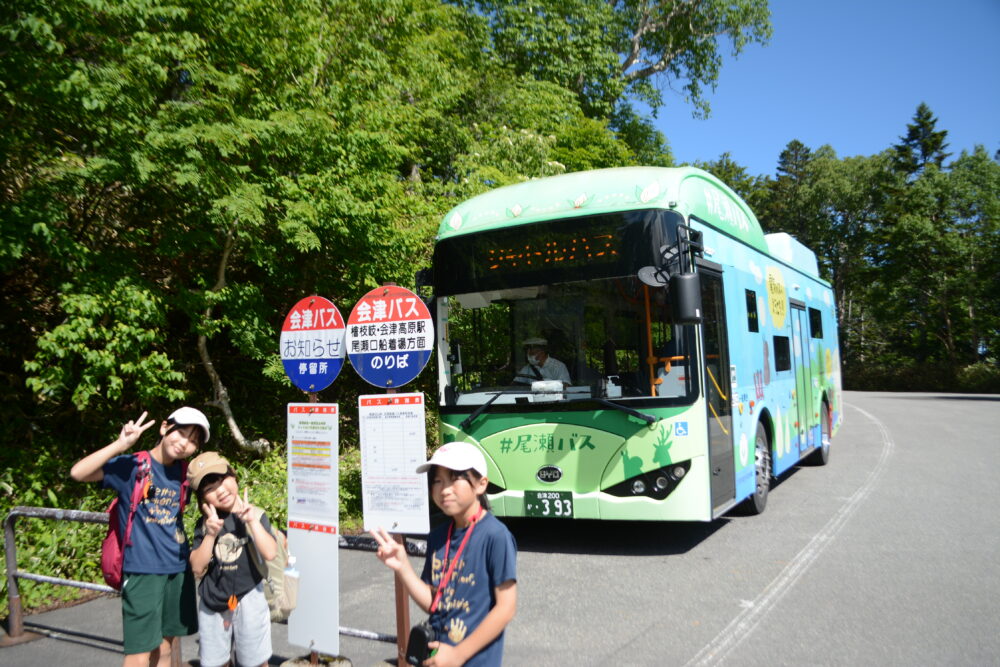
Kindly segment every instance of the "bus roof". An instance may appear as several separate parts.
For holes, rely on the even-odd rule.
[[[623,167],[571,173],[503,187],[481,194],[458,205],[446,214],[439,228],[437,239],[441,241],[456,236],[556,219],[640,209],[658,208],[675,210],[687,216],[693,216],[765,253],[770,251],[759,223],[753,213],[741,198],[717,178],[699,168]]]

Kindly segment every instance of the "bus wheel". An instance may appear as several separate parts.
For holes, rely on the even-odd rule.
[[[765,429],[759,422],[756,429],[755,444],[755,491],[743,504],[743,509],[747,515],[760,515],[765,509],[770,486],[770,476],[771,463],[770,446]]]
[[[821,420],[821,446],[811,454],[808,459],[808,463],[812,465],[821,466],[825,465],[829,462],[831,431],[831,416],[828,404],[824,401],[822,405]]]

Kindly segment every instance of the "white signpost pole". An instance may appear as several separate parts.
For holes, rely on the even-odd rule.
[[[427,533],[429,520],[426,486],[423,482],[424,476],[414,473],[416,466],[425,461],[426,447],[423,416],[424,404],[422,394],[418,403],[399,403],[397,390],[415,378],[427,363],[433,348],[433,325],[429,310],[416,294],[393,283],[386,283],[363,296],[353,308],[347,323],[347,354],[356,372],[370,384],[386,389],[386,395],[379,397],[360,397],[359,409],[364,408],[363,399],[389,399],[389,403],[368,405],[369,431],[367,448],[363,416],[358,420],[361,427],[363,500],[365,504],[365,528],[370,528],[368,508],[374,504],[379,505],[379,516],[396,541],[405,546],[405,532]],[[410,627],[408,595],[400,578],[396,575],[395,588],[398,665],[406,664],[405,650]],[[419,420],[419,437],[415,430],[402,449],[393,449],[402,431],[390,439],[372,425],[380,418],[383,423],[394,423],[396,428]],[[365,451],[383,463],[390,461],[396,471],[386,478],[384,467],[369,478],[364,455]],[[399,499],[412,497],[416,479],[423,510],[400,504]],[[422,529],[407,528],[416,517],[413,511],[423,513]],[[404,415],[411,415],[419,405],[419,419],[406,419]],[[377,408],[394,407],[392,418]],[[411,408],[408,412],[397,409],[407,405]],[[371,491],[376,487],[380,489],[378,497]],[[417,452],[415,460],[411,452]]]
[[[344,365],[346,325],[337,306],[324,297],[313,295],[302,299],[289,311],[282,326],[279,344],[286,374],[295,386],[308,393],[309,403],[288,403],[286,415],[287,439],[288,539],[290,553],[295,555],[300,581],[297,606],[288,619],[288,642],[309,649],[311,664],[318,664],[318,651],[339,655],[339,413],[337,404],[320,404],[317,393],[332,384]]]
[[[288,642],[309,649],[315,664],[318,652],[339,656],[339,487],[338,464],[339,440],[339,417],[338,404],[315,403],[316,395],[311,393],[309,403],[292,403],[287,406],[288,492],[288,529],[289,551],[296,556],[296,566],[301,576],[297,606],[288,619]]]

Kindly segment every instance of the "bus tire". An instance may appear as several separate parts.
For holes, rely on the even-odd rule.
[[[765,510],[771,481],[770,471],[771,463],[770,445],[764,425],[758,422],[756,429],[754,457],[755,457],[755,489],[753,494],[743,502],[742,510],[748,515],[759,515]]]
[[[829,407],[826,401],[822,402],[821,423],[821,445],[807,458],[808,464],[816,466],[823,466],[827,464],[829,460],[830,451],[831,429],[831,415]]]

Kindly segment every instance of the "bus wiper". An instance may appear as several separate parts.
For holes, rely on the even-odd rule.
[[[479,407],[460,423],[461,430],[465,431],[470,424],[479,416],[501,395],[506,392],[502,391],[498,391],[486,402]]]
[[[624,412],[639,419],[646,421],[647,425],[651,427],[660,419],[653,416],[614,402],[601,398],[593,397],[591,398],[576,399],[579,401],[592,401],[604,406]]]

